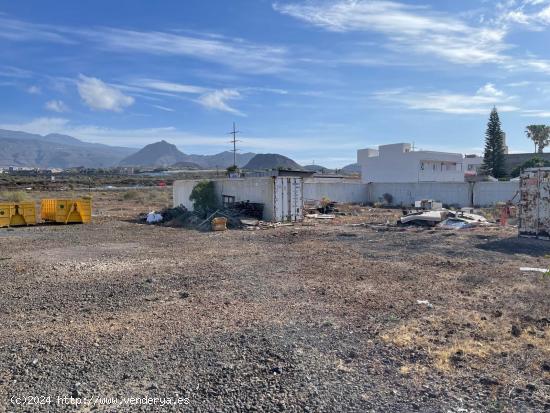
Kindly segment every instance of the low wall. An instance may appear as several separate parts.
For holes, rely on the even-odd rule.
[[[304,201],[318,201],[325,198],[342,203],[364,203],[368,202],[368,192],[366,184],[362,184],[359,180],[323,179],[304,179]]]
[[[469,183],[459,183],[450,182],[446,183],[368,183],[368,198],[370,202],[378,202],[384,199],[384,194],[389,194],[392,196],[394,205],[402,205],[407,206],[414,205],[415,200],[428,199],[432,199],[449,205],[470,206],[472,199],[472,195]]]
[[[473,195],[473,205],[478,206],[490,206],[500,202],[506,202],[512,200],[516,204],[519,200],[519,181],[510,181],[508,182],[476,182],[474,186]]]

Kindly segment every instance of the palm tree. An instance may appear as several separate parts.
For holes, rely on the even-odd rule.
[[[527,137],[533,141],[535,145],[535,152],[539,153],[543,153],[544,148],[549,145],[550,141],[550,126],[544,125],[530,125],[526,127],[526,133]]]

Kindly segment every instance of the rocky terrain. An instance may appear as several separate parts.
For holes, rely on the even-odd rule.
[[[550,243],[516,238],[515,229],[491,228],[458,231],[350,225],[356,223],[383,223],[396,217],[396,210],[356,208],[352,215],[330,221],[253,231],[203,232],[138,224],[132,217],[170,201],[164,198],[127,199],[122,193],[95,194],[94,222],[89,225],[47,226],[0,230],[0,411],[93,411],[126,412],[144,411],[447,412],[538,412],[550,409],[550,278],[542,273],[520,272],[521,266],[550,268]],[[58,401],[58,397],[80,399],[102,397],[183,398],[189,403],[177,406],[92,404],[75,407]],[[27,396],[51,396],[51,403],[23,406],[12,401]]]

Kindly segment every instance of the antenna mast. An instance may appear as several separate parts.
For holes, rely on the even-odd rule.
[[[229,132],[230,135],[233,135],[233,139],[229,142],[233,144],[233,151],[232,149],[234,159],[233,166],[236,170],[237,167],[236,162],[236,154],[238,150],[236,146],[236,143],[241,141],[236,139],[237,134],[241,132],[237,130],[236,131],[236,126],[234,121],[233,124],[233,128],[232,132]]]

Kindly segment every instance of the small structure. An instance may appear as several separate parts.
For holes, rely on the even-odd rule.
[[[36,211],[34,202],[9,202],[7,203],[0,203],[0,227],[6,227],[30,225],[36,225]]]
[[[430,151],[411,151],[411,144],[403,143],[382,145],[377,149],[361,149],[357,151],[357,160],[361,167],[361,178],[363,183],[400,183],[423,182],[464,182],[463,159],[462,154]]]
[[[301,221],[303,217],[303,178],[298,176],[266,176],[260,177],[217,179],[213,181],[219,205],[229,205],[241,202],[248,202],[258,204],[263,204],[263,220],[275,222],[288,222]],[[193,189],[200,180],[176,180],[173,185],[173,197],[174,207],[182,205],[192,212],[193,204],[189,198]]]
[[[550,168],[546,167],[544,168],[529,168],[525,170],[520,179],[519,226],[519,235],[525,237],[532,237],[544,239],[550,239]]]
[[[43,221],[47,222],[68,224],[69,223],[81,223],[86,224],[91,222],[92,206],[91,199],[85,198],[78,199],[41,199],[41,217]]]

